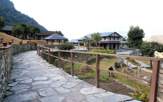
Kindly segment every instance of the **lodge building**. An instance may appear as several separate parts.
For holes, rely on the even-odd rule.
[[[126,39],[118,33],[116,32],[103,32],[105,33],[100,33],[100,34],[102,38],[100,42],[99,41],[100,46],[105,47],[103,48],[115,49],[119,49],[121,47],[125,47],[127,43]]]
[[[101,46],[100,47],[111,49],[119,49],[127,46],[127,42],[125,38],[118,33],[116,32],[104,32],[100,33],[101,38],[102,37],[101,41],[100,41],[97,43]],[[84,38],[80,39],[76,39],[72,40],[72,42],[74,45],[78,45],[78,46],[82,45],[86,45],[84,43]],[[91,34],[89,34],[86,36],[90,38],[91,36]]]

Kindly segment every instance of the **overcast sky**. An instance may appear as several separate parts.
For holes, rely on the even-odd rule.
[[[152,35],[163,35],[163,0],[11,0],[15,5],[16,9],[32,17],[49,30],[61,30],[64,34],[64,35],[70,39],[80,38],[81,37],[87,34],[95,32],[108,32],[115,31],[121,33],[125,36],[128,31],[130,26],[132,25],[136,26],[137,25],[144,29],[146,36],[146,37],[150,37]]]

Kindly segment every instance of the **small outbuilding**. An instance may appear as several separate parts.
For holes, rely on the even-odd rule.
[[[7,34],[11,35],[12,33],[13,26],[12,26],[7,25],[3,27],[0,31],[1,32],[3,32]]]
[[[47,44],[53,44],[51,45],[55,44],[58,44],[65,43],[68,39],[62,35],[55,33],[43,39],[46,40]]]

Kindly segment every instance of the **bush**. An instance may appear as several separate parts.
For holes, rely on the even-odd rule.
[[[140,87],[137,87],[134,93],[130,95],[133,95],[131,96],[138,100],[142,101],[143,102],[148,102],[149,100],[148,101],[149,95],[149,91],[150,90],[146,89]]]
[[[142,46],[141,47],[142,54],[148,56],[154,56],[154,52],[156,51],[163,52],[163,45],[156,42],[143,42]]]
[[[61,50],[69,50],[74,49],[74,48],[73,44],[69,43],[63,43],[65,44],[61,44],[58,48]]]
[[[113,50],[101,48],[99,49],[92,49],[91,52],[101,53],[114,54],[116,52]]]

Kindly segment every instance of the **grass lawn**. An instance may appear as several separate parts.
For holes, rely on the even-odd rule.
[[[100,70],[108,70],[108,68],[112,66],[117,60],[117,58],[113,57],[109,57],[111,58],[102,58],[100,61]],[[95,67],[96,67],[96,61],[94,59],[94,62],[92,62],[89,64]]]
[[[117,74],[115,78],[117,78],[115,79],[122,83],[127,85],[135,89],[135,91],[131,96],[135,98],[136,99],[140,100],[144,102],[148,102],[148,99],[150,91],[150,86],[147,86],[138,82],[134,80],[129,79],[125,77],[122,75],[118,74],[118,76]]]

